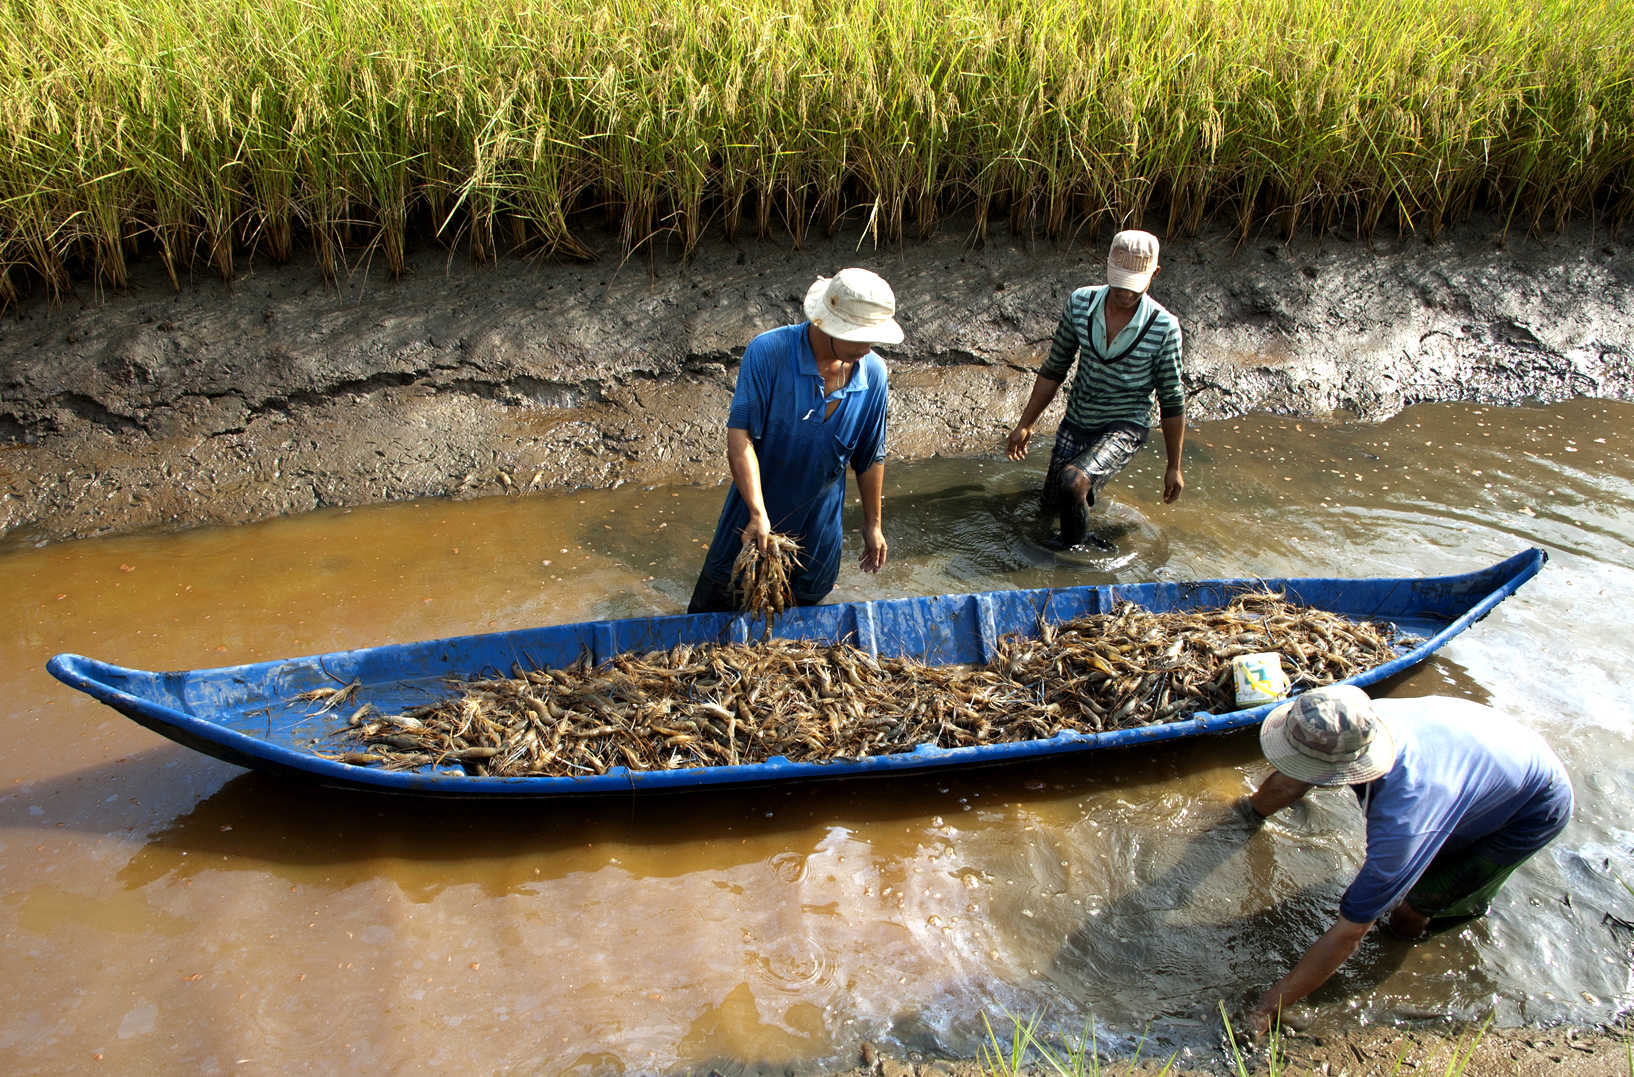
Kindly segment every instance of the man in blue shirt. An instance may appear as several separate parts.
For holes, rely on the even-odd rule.
[[[904,335],[894,318],[895,296],[884,280],[865,269],[851,268],[813,283],[804,301],[808,321],[757,335],[744,353],[728,418],[728,460],[733,480],[687,612],[726,612],[738,608],[731,591],[731,567],[742,548],[753,542],[765,550],[771,532],[792,536],[801,546],[798,571],[791,582],[795,600],[803,606],[819,603],[835,585],[842,551],[842,515],[847,465],[856,472],[863,512],[862,569],[876,573],[886,562],[887,545],[880,525],[888,395],[885,365],[870,346],[899,343]]]
[[[1423,935],[1433,919],[1484,916],[1489,901],[1516,868],[1565,829],[1573,807],[1573,791],[1563,766],[1540,735],[1488,707],[1463,699],[1439,697],[1372,700],[1354,686],[1337,685],[1308,692],[1271,712],[1261,728],[1261,746],[1275,770],[1247,801],[1251,816],[1258,821],[1297,800],[1315,786],[1351,785],[1366,817],[1367,860],[1341,900],[1338,922],[1313,944],[1289,974],[1265,992],[1249,1016],[1255,1031],[1264,1032],[1278,1012],[1324,983],[1354,951],[1375,920],[1388,916],[1387,929],[1407,939]]]

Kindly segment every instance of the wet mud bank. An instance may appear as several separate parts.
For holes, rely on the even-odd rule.
[[[1506,1029],[1428,1020],[1420,1025],[1368,1026],[1343,1035],[1288,1034],[1277,1050],[1277,1069],[1271,1066],[1267,1044],[1238,1047],[1248,1072],[1365,1077],[1397,1077],[1404,1072],[1459,1073],[1471,1077],[1508,1077],[1515,1074],[1549,1074],[1555,1077],[1624,1077],[1629,1071],[1629,1046],[1621,1031],[1570,1029]],[[1240,1072],[1222,1034],[1218,1053],[1189,1052],[1172,1056],[1149,1050],[1144,1059],[1109,1052],[1099,1057],[1100,1072],[1130,1077],[1225,1077]],[[974,1060],[874,1057],[871,1051],[863,1063],[840,1077],[985,1077],[1003,1069]],[[1054,1071],[1049,1066],[1032,1061],[1025,1071],[1040,1075]]]
[[[242,522],[318,508],[429,496],[476,497],[545,488],[719,481],[724,474],[725,418],[742,346],[757,332],[796,320],[809,281],[851,263],[875,268],[894,285],[907,340],[891,350],[893,458],[994,453],[1020,409],[1070,289],[1103,280],[1098,243],[1051,244],[1001,236],[979,250],[955,227],[927,243],[877,249],[854,228],[794,252],[785,241],[716,242],[688,264],[662,252],[620,263],[610,244],[601,263],[567,265],[513,258],[481,265],[429,245],[411,256],[409,276],[391,282],[366,263],[337,283],[324,283],[308,263],[279,268],[257,261],[231,285],[199,278],[174,291],[158,265],[140,267],[130,292],[30,299],[0,317],[0,531],[51,540],[157,526]],[[1502,404],[1580,396],[1634,398],[1634,244],[1583,221],[1558,235],[1497,241],[1498,221],[1474,221],[1430,244],[1421,238],[1250,240],[1214,233],[1167,244],[1154,293],[1182,319],[1191,416],[1200,420],[1265,409],[1316,417],[1342,412],[1379,420],[1416,401],[1474,400]]]

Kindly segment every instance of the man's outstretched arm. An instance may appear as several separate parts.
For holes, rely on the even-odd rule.
[[[866,572],[877,572],[886,563],[888,547],[883,534],[882,523],[883,459],[857,476],[863,512],[863,537],[864,545],[860,563]]]
[[[763,553],[767,549],[771,528],[762,490],[757,454],[747,431],[739,428],[728,428],[728,462],[734,482],[749,511],[749,518],[741,537],[745,546],[754,541]]]
[[[1019,461],[1025,458],[1035,424],[1054,398],[1070,370],[1080,347],[1072,313],[1072,306],[1070,300],[1059,321],[1052,340],[1050,353],[1039,370],[1020,419],[1007,438],[1006,451],[1010,459]]]
[[[1326,982],[1355,951],[1368,930],[1372,927],[1372,922],[1354,923],[1341,916],[1335,925],[1311,946],[1289,974],[1263,994],[1259,1002],[1249,1013],[1251,1029],[1256,1033],[1265,1033],[1278,1012],[1307,995]]]
[[[1185,428],[1184,413],[1177,416],[1162,418],[1160,423],[1164,439],[1167,458],[1167,468],[1165,474],[1163,495],[1165,503],[1171,503],[1177,500],[1184,487],[1181,465]]]
[[[1008,436],[1006,450],[1010,459],[1018,461],[1025,458],[1034,425],[1056,395],[1062,383],[1043,374],[1039,374],[1036,378],[1020,419]]]
[[[1292,804],[1307,794],[1315,786],[1287,776],[1274,769],[1249,798],[1249,804],[1260,817],[1267,817]]]

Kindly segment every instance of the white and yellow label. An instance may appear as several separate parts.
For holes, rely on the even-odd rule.
[[[1290,682],[1282,667],[1280,654],[1273,652],[1238,656],[1232,660],[1237,705],[1242,706],[1251,706],[1286,698],[1290,688]]]

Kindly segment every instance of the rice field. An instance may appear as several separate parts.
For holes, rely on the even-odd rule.
[[[407,237],[429,237],[481,260],[513,252],[588,259],[609,227],[626,253],[653,243],[687,255],[709,235],[774,234],[798,245],[811,230],[862,225],[874,243],[910,242],[959,212],[979,243],[996,227],[1062,242],[1089,242],[1116,224],[1187,235],[1212,219],[1248,234],[1344,228],[1369,237],[1381,223],[1432,235],[1477,209],[1497,210],[1508,227],[1545,230],[1587,211],[1621,222],[1634,208],[1634,4],[1598,0],[669,0],[0,0],[0,304],[35,282],[60,292],[78,278],[124,287],[131,258],[154,254],[176,275],[211,268],[229,280],[248,257],[312,257],[331,276],[367,258],[401,273]]]

